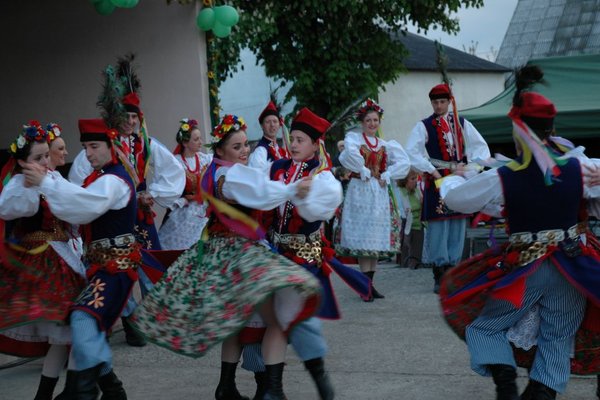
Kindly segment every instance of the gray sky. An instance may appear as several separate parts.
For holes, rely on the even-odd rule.
[[[483,7],[477,9],[475,8],[461,9],[455,14],[451,16],[458,16],[460,27],[460,32],[456,35],[450,35],[440,30],[430,30],[426,33],[422,32],[418,33],[432,40],[437,40],[448,46],[461,50],[477,43],[477,49],[476,54],[481,57],[493,61],[495,60],[495,54],[492,54],[492,46],[497,54],[511,19],[518,0],[486,0]],[[417,33],[416,27],[409,27],[409,31]]]

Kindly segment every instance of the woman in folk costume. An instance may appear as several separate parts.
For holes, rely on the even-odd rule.
[[[522,320],[534,307],[539,306],[540,323],[536,354],[531,367],[526,395],[531,399],[552,399],[565,390],[570,371],[570,357],[576,332],[581,328],[595,328],[584,322],[586,299],[596,306],[600,305],[600,254],[581,235],[585,229],[580,223],[580,209],[583,198],[600,198],[600,188],[585,185],[581,175],[583,162],[555,150],[560,142],[551,136],[556,109],[553,103],[539,93],[523,91],[531,84],[541,80],[543,74],[535,67],[526,67],[517,73],[515,95],[509,116],[513,121],[513,133],[519,158],[504,166],[484,172],[466,181],[459,176],[445,177],[439,192],[449,208],[466,214],[482,210],[496,215],[500,205],[506,218],[510,241],[501,248],[494,248],[461,264],[444,277],[440,293],[445,318],[458,335],[465,338],[471,355],[471,366],[477,373],[493,376],[498,399],[519,399],[516,384],[516,362],[508,336],[509,330]]]
[[[248,216],[255,209],[270,210],[288,201],[299,202],[308,194],[309,185],[301,181],[291,185],[269,180],[263,171],[246,166],[249,152],[244,120],[233,115],[226,115],[212,133],[215,139],[213,160],[202,178],[203,195],[209,200],[208,242],[200,241],[185,253],[169,268],[167,273],[148,295],[132,317],[133,325],[153,342],[176,352],[193,357],[203,356],[210,347],[222,342],[221,377],[215,395],[215,399],[248,399],[238,393],[235,383],[235,373],[241,350],[237,334],[250,320],[254,313],[258,313],[267,327],[262,343],[269,385],[264,399],[283,399],[282,376],[288,332],[298,323],[314,314],[318,310],[320,295],[320,284],[309,272],[260,243],[261,233],[259,225]]]
[[[212,160],[212,155],[201,152],[202,144],[201,132],[196,120],[185,118],[180,121],[180,126],[176,136],[177,146],[174,151],[175,157],[184,167],[186,175],[186,184],[182,196],[176,201],[171,206],[159,231],[159,239],[163,250],[184,250],[188,249],[199,240],[208,219],[206,215],[206,204],[200,194],[200,177]]]
[[[330,171],[330,160],[324,149],[324,136],[331,123],[303,107],[295,117],[291,124],[290,141],[290,159],[281,159],[273,163],[270,172],[271,179],[288,185],[297,182],[303,182],[309,186],[308,194],[304,199],[295,202],[289,201],[275,209],[269,234],[271,244],[283,255],[304,267],[318,278],[323,288],[323,300],[317,317],[327,319],[340,319],[340,314],[329,275],[334,271],[364,298],[370,297],[370,280],[359,272],[345,266],[333,258],[333,250],[327,244],[321,230],[323,222],[331,218],[342,201],[342,187]],[[316,385],[321,399],[328,400],[334,398],[334,390],[324,365],[324,357],[327,351],[327,345],[323,336],[321,323],[318,318],[314,317],[300,323],[290,336],[290,343],[304,363]],[[254,399],[261,399],[266,386],[266,373],[260,354],[260,346],[245,346],[243,367],[254,372],[257,385],[257,390]]]
[[[71,330],[66,324],[69,308],[84,286],[85,269],[73,244],[70,225],[56,218],[38,188],[28,186],[21,171],[20,163],[35,163],[46,169],[49,176],[60,175],[50,167],[49,147],[48,142],[60,135],[60,128],[53,123],[49,132],[43,129],[37,121],[31,121],[9,148],[11,156],[2,173],[2,183],[7,181],[0,195],[0,231],[2,235],[0,250],[2,261],[0,268],[0,352],[25,357],[45,356],[40,383],[35,400],[51,400],[58,377],[68,357],[68,346],[71,342]],[[4,221],[11,221],[11,227],[8,240],[4,241]]]
[[[339,245],[336,249],[338,254],[357,257],[362,272],[373,281],[379,256],[400,252],[401,239],[400,241],[401,220],[397,213],[389,187],[391,180],[405,178],[410,168],[408,157],[399,143],[393,140],[385,141],[376,136],[379,129],[384,110],[373,100],[367,99],[355,113],[362,126],[362,133],[347,132],[344,142],[344,150],[339,157],[340,164],[352,172],[351,179],[346,192],[341,219],[341,236]],[[364,301],[370,301],[374,298],[383,298],[383,295],[373,288],[373,297]]]
[[[59,167],[65,166],[66,162],[65,158],[68,154],[65,143],[61,136],[61,129],[59,125],[54,123],[49,123],[46,128],[48,132],[49,138],[49,164],[48,166],[50,170],[55,170]]]

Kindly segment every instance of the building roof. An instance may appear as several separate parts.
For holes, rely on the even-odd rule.
[[[530,60],[548,57],[588,54],[600,54],[600,2],[585,0],[519,0],[499,51],[496,62],[512,68],[522,66]]]
[[[427,71],[438,71],[436,47],[434,41],[410,32],[394,34],[396,39],[402,43],[409,53],[403,62],[406,68],[410,71],[418,70]],[[448,63],[447,67],[448,71],[459,72],[496,72],[500,73],[510,71],[510,69],[500,65],[445,45],[442,45],[448,58]]]

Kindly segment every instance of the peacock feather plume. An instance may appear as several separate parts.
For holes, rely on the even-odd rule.
[[[117,76],[113,67],[114,66],[109,65],[102,71],[103,79],[102,90],[100,95],[96,104],[101,110],[101,115],[108,127],[116,129],[126,121],[127,114],[121,100],[125,92],[124,88]]]
[[[116,68],[117,72],[117,76],[123,86],[125,90],[124,95],[131,93],[140,93],[141,84],[134,67],[135,55],[134,53],[129,53],[122,57],[118,57],[117,62]]]

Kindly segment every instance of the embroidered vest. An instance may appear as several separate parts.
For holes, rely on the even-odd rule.
[[[437,220],[465,217],[463,214],[451,212],[445,205],[440,197],[439,192],[435,187],[435,183],[433,177],[429,174],[424,174],[424,186],[423,205],[421,217],[422,221]],[[450,157],[444,157],[443,152],[441,148],[437,130],[433,123],[437,116],[433,114],[422,121],[426,128],[428,137],[426,145],[427,152],[430,158],[446,161],[460,161],[456,159],[456,152]],[[451,172],[447,170],[438,170],[442,176],[447,176]],[[464,127],[464,119],[459,116],[459,124]]]
[[[113,238],[117,236],[129,233],[133,234],[136,217],[136,204],[137,204],[135,192],[133,185],[133,181],[126,171],[122,164],[113,164],[103,169],[105,175],[110,174],[114,175],[120,178],[128,184],[131,190],[131,196],[126,207],[118,210],[110,210],[89,224],[91,233],[90,241],[106,238]]]
[[[300,217],[294,205],[289,200],[283,208],[283,212],[279,207],[274,210],[274,218],[271,226],[271,230],[279,234],[303,234],[307,236],[314,232],[319,230],[322,221],[309,222]],[[270,173],[271,180],[287,182],[290,177],[288,175],[293,164],[292,159],[281,159],[273,163]],[[311,171],[319,165],[318,159],[314,158],[299,165],[300,171],[294,180],[297,181],[304,177],[309,176]]]
[[[525,232],[535,232],[548,229],[566,229],[578,223],[578,215],[583,195],[583,185],[580,165],[577,159],[571,157],[565,165],[559,167],[561,172],[551,186],[545,185],[542,173],[533,159],[526,169],[518,171],[513,171],[507,167],[502,167],[497,170],[502,182],[505,201],[505,211],[510,233]]]
[[[286,157],[286,152],[283,147],[279,147],[278,151],[274,148],[272,141],[271,141],[263,136],[257,143],[257,147],[264,147],[267,153],[267,157],[268,161],[272,162]]]
[[[240,236],[239,234],[233,231],[222,222],[215,214],[210,206],[207,211],[207,215],[209,219],[207,223],[207,229],[210,236],[223,236],[225,237]],[[242,205],[231,199],[226,198],[223,194],[222,189],[225,182],[225,176],[221,176],[215,183],[212,195],[216,198],[227,203],[238,210],[254,218],[254,215],[256,211],[251,208]]]

